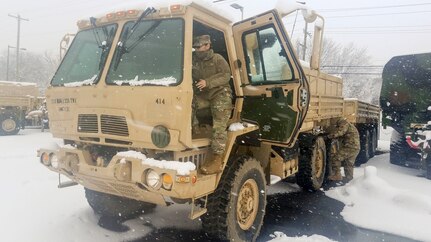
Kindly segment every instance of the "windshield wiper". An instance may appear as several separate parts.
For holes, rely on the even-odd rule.
[[[126,43],[130,38],[133,34],[142,21],[142,19],[156,11],[157,10],[152,7],[147,8],[135,22],[131,28],[125,30],[123,35],[120,41],[118,42],[117,47],[117,53],[115,57],[113,69],[116,70],[122,57],[124,54],[129,52],[136,46],[136,42],[132,44],[130,49],[126,48]],[[156,21],[145,33],[138,38],[137,42],[141,41],[143,39],[149,34],[157,27],[160,22],[161,21]]]
[[[113,36],[115,34],[111,29],[111,34],[110,32],[109,34],[106,26],[101,27],[104,35],[105,40],[102,41],[101,36],[100,38],[99,33],[96,29],[97,27],[96,23],[97,19],[93,17],[90,17],[90,22],[93,28],[92,29],[95,40],[97,45],[102,51],[99,63],[99,70],[103,69],[102,68],[109,51],[111,44],[112,44]]]

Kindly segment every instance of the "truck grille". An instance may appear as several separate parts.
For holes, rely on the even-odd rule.
[[[98,119],[96,114],[79,114],[78,117],[78,121],[77,132],[86,133],[98,133]]]
[[[122,116],[105,115],[101,115],[101,130],[103,134],[115,135],[120,136],[129,136],[128,128],[126,118]]]

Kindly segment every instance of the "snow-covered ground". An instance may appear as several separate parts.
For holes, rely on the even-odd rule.
[[[187,206],[176,205],[166,208],[156,208],[154,213],[124,222],[131,230],[122,233],[109,231],[97,225],[99,219],[90,208],[85,200],[83,188],[79,186],[57,189],[58,176],[41,165],[36,156],[36,150],[41,147],[52,146],[55,142],[50,133],[42,133],[38,130],[23,130],[16,136],[0,136],[0,159],[3,171],[0,186],[2,193],[0,205],[0,224],[2,241],[33,241],[37,242],[64,241],[118,241],[131,240],[145,236],[156,228],[166,228],[173,227],[191,230],[200,230],[200,220],[192,221],[186,218],[189,211]],[[431,219],[431,181],[417,176],[417,170],[390,165],[388,153],[372,158],[365,166],[355,169],[355,179],[350,184],[328,191],[326,195],[346,203],[342,215],[345,220],[361,227],[388,232],[423,241],[431,241],[431,232],[429,226]],[[275,231],[273,241],[332,241],[319,235],[291,238]],[[279,183],[270,188],[270,193],[287,192],[295,192],[301,189],[295,185],[285,185]],[[386,150],[390,147],[388,141],[379,141],[379,150]],[[383,139],[388,140],[391,131],[383,130],[382,135]],[[368,174],[363,176],[366,168]]]
[[[415,169],[411,169],[393,165],[389,163],[389,154],[387,153],[376,157],[360,167],[355,169],[355,179],[345,186],[335,188],[326,192],[326,195],[342,202],[346,205],[341,214],[346,221],[360,227],[386,232],[422,241],[431,241],[431,232],[430,228],[431,220],[431,181],[422,177],[418,177],[419,171]],[[381,131],[381,141],[379,141],[379,150],[389,150],[390,129]]]

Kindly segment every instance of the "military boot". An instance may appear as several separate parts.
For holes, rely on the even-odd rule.
[[[328,180],[335,181],[342,181],[342,176],[340,171],[339,170],[337,171],[330,176],[329,175]]]
[[[219,154],[213,154],[212,156],[208,156],[209,159],[206,160],[204,164],[200,169],[201,173],[206,174],[206,175],[218,173],[222,171],[223,165],[223,156]]]

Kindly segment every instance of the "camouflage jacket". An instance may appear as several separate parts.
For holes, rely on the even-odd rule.
[[[358,131],[354,125],[346,121],[339,124],[338,124],[334,130],[330,133],[329,138],[338,138],[338,139],[340,143],[340,149],[346,148],[349,149],[356,150],[360,150],[360,139]]]
[[[220,55],[213,52],[213,49],[203,53],[197,53],[196,50],[193,54],[193,68],[192,72],[193,78],[194,83],[196,83],[201,79],[206,80],[207,87],[201,91],[197,90],[197,94],[203,98],[210,100],[220,93],[225,92],[231,94],[231,89],[229,83],[231,76],[230,68],[226,60]]]

